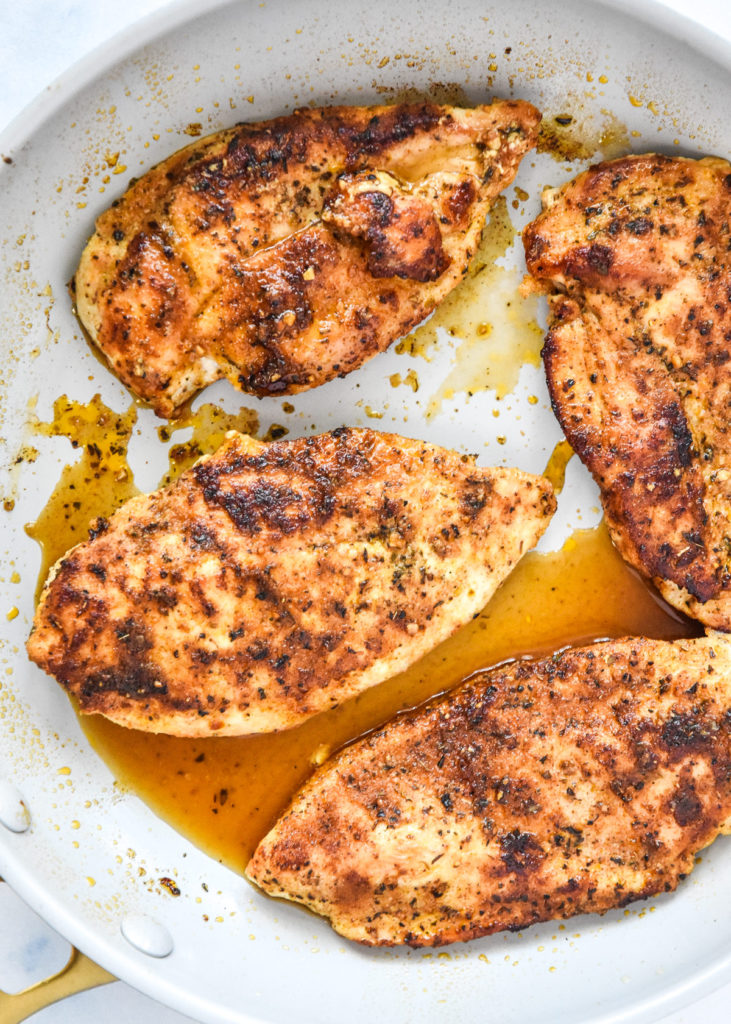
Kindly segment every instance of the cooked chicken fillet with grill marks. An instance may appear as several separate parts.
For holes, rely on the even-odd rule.
[[[651,579],[669,603],[713,627],[731,631],[731,417],[731,164],[716,158],[696,160],[649,155],[628,157],[595,166],[564,187],[544,194],[544,212],[527,228],[524,237],[528,269],[549,295],[552,324],[543,351],[552,404],[568,439],[598,481],[612,538],[624,558]]]
[[[124,384],[166,417],[201,387],[224,376],[243,391],[264,395],[300,392],[349,373],[425,318],[466,273],[492,202],[514,178],[522,155],[535,144],[540,114],[526,102],[506,101],[469,109],[424,104],[366,108],[340,107],[301,111],[263,123],[240,125],[191,144],[144,175],[101,217],[81,259],[74,283],[79,318]]]
[[[731,825],[731,647],[719,633],[713,637],[673,642],[627,639],[562,652],[554,657],[479,674],[454,692],[388,724],[341,751],[311,778],[257,849],[246,870],[249,877],[269,893],[294,900],[327,917],[343,936],[371,945],[436,945],[586,912],[601,912],[674,888],[693,868],[695,854]]]
[[[56,566],[43,593],[27,648],[32,659],[53,675],[76,697],[83,712],[98,712],[126,726],[184,736],[236,734],[285,729],[397,673],[455,631],[481,609],[518,560],[541,537],[556,504],[548,481],[513,469],[479,469],[471,458],[422,442],[373,431],[341,429],[318,437],[264,444],[232,431],[215,455],[203,458],[168,488],[130,500],[108,520],[95,523],[89,541],[75,547]]]

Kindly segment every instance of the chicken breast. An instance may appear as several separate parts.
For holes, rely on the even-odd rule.
[[[731,630],[731,435],[728,410],[731,403],[731,165],[722,159],[674,159],[654,154],[628,157],[595,166],[559,190],[544,195],[544,212],[527,228],[524,237],[528,270],[549,295],[551,322],[543,354],[553,406],[568,439],[600,485],[607,521],[614,541],[624,558],[653,581],[668,602],[711,627]]]
[[[162,416],[168,416],[200,388],[223,377],[250,394],[271,395],[299,392],[348,373],[424,319],[466,273],[492,202],[513,179],[522,155],[535,144],[540,114],[526,102],[504,101],[469,109],[424,104],[366,108],[346,107],[306,110],[258,124],[243,124],[191,144],[144,175],[98,220],[75,277],[76,306],[81,322],[124,384]]]
[[[112,516],[93,524],[89,541],[77,546],[57,564],[43,592],[28,645],[29,656],[64,685],[86,713],[99,713],[129,727],[184,736],[239,734],[284,729],[331,707],[404,669],[478,612],[521,556],[537,542],[556,506],[549,481],[514,469],[479,469],[470,457],[395,435],[343,428],[317,437],[265,444],[233,432],[213,456],[205,457],[166,489],[131,500]]]
[[[731,825],[731,650],[727,639],[716,637],[668,642],[630,638],[562,652],[542,661],[524,662],[477,675],[450,694],[391,722],[341,751],[311,777],[257,849],[247,868],[247,876],[269,893],[296,901],[327,917],[339,934],[369,945],[437,945],[587,912],[600,912],[673,889],[693,868],[695,854]]]

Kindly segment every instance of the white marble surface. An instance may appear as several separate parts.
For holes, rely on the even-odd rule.
[[[56,77],[99,44],[146,15],[166,5],[161,0],[38,0],[0,0],[0,129],[16,117],[30,101],[50,86]],[[189,1020],[122,985],[118,984],[75,997],[30,1018],[36,1024],[55,1024],[72,1020],[77,1024],[94,1024],[103,1018],[107,1024],[127,1024],[131,1019],[139,1024],[190,1024]],[[663,0],[668,7],[689,16],[731,42],[731,3],[727,0]],[[731,984],[682,1010],[665,1017],[659,1024],[718,1024],[728,1020],[731,991]],[[0,920],[0,932],[8,927],[8,920]]]
[[[0,964],[0,991],[12,994],[21,993],[63,972],[72,959],[73,949],[67,940],[45,924],[14,892],[6,883],[0,882]],[[7,926],[12,921],[12,927]]]
[[[27,1018],[24,1024],[96,1024],[102,1021],[106,1024],[179,1024],[196,1024],[191,1019],[157,1003],[119,982],[86,991],[68,999],[50,1005]]]

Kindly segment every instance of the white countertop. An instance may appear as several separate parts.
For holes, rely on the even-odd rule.
[[[56,77],[89,51],[138,19],[166,5],[161,0],[50,0],[0,0],[0,128],[17,116],[30,101],[53,82]],[[77,1024],[94,1024],[102,1019],[108,1024],[126,1024],[133,1019],[138,1024],[183,1024],[189,1020],[136,993],[120,982],[112,987],[81,994],[40,1012],[32,1018],[34,1024],[62,1024],[72,1020]],[[731,42],[731,5],[728,0],[664,0],[666,6],[687,15]],[[684,1009],[663,1018],[660,1024],[718,1024],[729,1019],[731,984]],[[0,921],[0,931],[8,926],[8,921]]]

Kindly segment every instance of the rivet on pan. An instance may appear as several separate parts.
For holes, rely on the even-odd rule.
[[[19,791],[12,784],[0,779],[0,823],[12,832],[19,833],[25,832],[29,827],[31,823],[30,813]]]
[[[174,945],[172,937],[165,927],[152,918],[145,914],[127,914],[122,920],[120,927],[122,935],[134,948],[147,955],[158,958],[167,957],[173,951]]]

